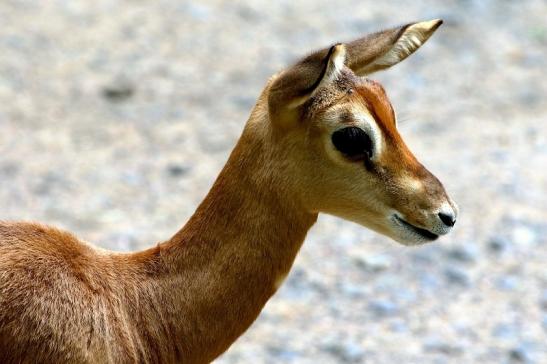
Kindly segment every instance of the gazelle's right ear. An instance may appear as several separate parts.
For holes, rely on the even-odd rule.
[[[364,37],[348,43],[348,55],[346,63],[349,68],[356,74],[362,76],[370,74],[374,72],[388,68],[402,61],[412,54],[427,41],[443,22],[440,18],[434,20],[412,23],[368,35]]]

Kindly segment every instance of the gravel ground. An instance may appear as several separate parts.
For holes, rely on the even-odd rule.
[[[4,1],[0,1],[0,202],[3,219],[38,220],[69,229],[84,239],[115,250],[138,250],[170,236],[186,221],[207,191],[229,154],[267,77],[297,57],[317,47],[409,21],[441,17],[447,22],[417,54],[393,69],[373,76],[384,84],[401,119],[400,130],[421,161],[441,179],[461,208],[460,219],[452,234],[436,243],[418,248],[405,248],[351,223],[323,215],[312,230],[285,285],[269,303],[256,323],[217,363],[547,363],[547,52],[547,2],[543,1],[398,1],[282,1],[242,2],[204,1],[193,4],[182,1]]]

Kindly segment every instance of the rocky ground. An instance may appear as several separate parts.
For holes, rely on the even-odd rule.
[[[168,237],[183,224],[206,193],[240,133],[252,105],[268,76],[310,49],[409,21],[441,17],[447,22],[419,52],[390,71],[373,76],[384,84],[399,115],[401,132],[418,157],[442,180],[460,206],[461,216],[452,234],[436,243],[418,248],[405,248],[351,223],[323,215],[311,232],[286,283],[269,303],[255,325],[217,362],[234,363],[547,363],[547,2],[538,0],[517,1],[323,1],[202,2],[159,1],[0,1],[0,194],[1,218],[39,220],[74,231],[84,239],[115,250],[136,250]]]

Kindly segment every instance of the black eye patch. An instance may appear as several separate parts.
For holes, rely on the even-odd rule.
[[[353,160],[360,160],[364,159],[367,160],[372,157],[373,144],[371,139],[365,131],[357,127],[348,127],[335,131],[332,135],[332,142],[337,149],[347,157]]]

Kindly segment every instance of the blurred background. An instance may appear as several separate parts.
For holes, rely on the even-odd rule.
[[[236,141],[256,99],[269,76],[308,51],[402,23],[440,17],[446,22],[416,54],[388,71],[371,76],[383,83],[399,116],[401,132],[416,156],[442,180],[460,207],[460,217],[453,232],[436,243],[416,248],[406,248],[356,225],[323,215],[310,233],[287,281],[266,307],[257,322],[217,363],[547,363],[547,2],[539,0],[515,1],[473,0],[425,1],[197,1],[24,1],[1,0],[0,11],[0,219],[37,220],[69,229],[85,240],[119,251],[142,249],[171,236],[187,220],[210,187]]]

